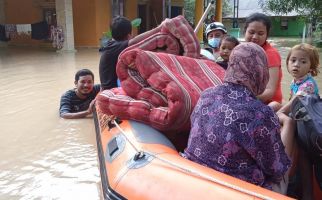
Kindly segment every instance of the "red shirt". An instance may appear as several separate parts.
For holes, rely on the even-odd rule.
[[[281,85],[282,75],[281,62],[281,58],[279,52],[267,42],[266,41],[262,47],[264,50],[266,54],[268,61],[268,67],[270,68],[274,67],[278,67],[279,70],[278,77],[279,75],[278,80],[277,87],[275,91],[275,93],[271,101],[276,101],[280,103],[282,103],[282,98],[283,100]]]

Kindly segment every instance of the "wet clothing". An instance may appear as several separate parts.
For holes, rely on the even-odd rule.
[[[5,24],[6,39],[7,38],[12,39],[16,38],[18,34],[17,33],[17,26],[14,24]]]
[[[290,161],[284,150],[280,135],[280,126],[279,121],[273,110],[255,97],[262,93],[265,89],[269,79],[269,75],[265,53],[261,47],[253,43],[244,43],[235,47],[230,57],[229,65],[224,80],[224,84],[219,86],[210,88],[202,92],[201,96],[191,116],[191,128],[188,145],[183,154],[183,156],[191,160],[211,168],[257,185],[271,189],[273,183],[279,183],[286,172],[290,165]]]
[[[60,102],[60,111],[59,109],[60,115],[64,113],[74,113],[87,110],[92,100],[94,100],[96,96],[100,90],[100,85],[96,84],[95,86],[94,84],[93,90],[88,96],[86,99],[82,99],[77,96],[75,90],[76,89],[69,90],[62,95]]]
[[[5,41],[5,42],[10,40],[10,38],[7,38],[6,35],[5,26],[0,24],[0,41]]]
[[[319,95],[318,85],[311,75],[308,75],[302,79],[297,81],[293,80],[290,86],[291,93],[291,97],[294,95],[299,95],[304,96],[312,94]]]
[[[268,61],[268,66],[269,68],[274,67],[278,67],[279,72],[278,73],[278,81],[276,90],[274,95],[271,101],[275,101],[281,103],[282,103],[283,98],[282,93],[281,83],[282,79],[281,59],[281,57],[278,51],[267,42],[266,41],[262,47],[264,50],[266,54]]]
[[[37,23],[31,24],[31,38],[37,40],[43,40],[48,38],[49,34],[49,27],[46,21],[41,21],[43,22],[39,22]]]
[[[118,57],[123,50],[128,47],[128,44],[129,40],[119,41],[114,40],[110,40],[107,44],[107,46],[101,49],[101,56],[99,66],[99,72],[101,85],[102,89],[109,89],[117,87],[117,79],[116,68]]]

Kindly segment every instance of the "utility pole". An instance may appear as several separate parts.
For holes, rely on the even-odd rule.
[[[233,15],[233,28],[238,28],[238,16],[239,4],[239,0],[234,0],[234,4]]]

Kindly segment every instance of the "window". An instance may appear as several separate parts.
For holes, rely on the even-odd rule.
[[[113,0],[112,3],[112,15],[113,13],[112,17],[120,15],[120,16],[124,16],[124,0]]]
[[[288,28],[288,19],[286,18],[282,18],[281,21],[281,30],[287,30]]]

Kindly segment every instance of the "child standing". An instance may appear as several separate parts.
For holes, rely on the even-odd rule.
[[[313,45],[302,43],[304,44],[295,45],[290,51],[288,55],[286,60],[287,68],[288,72],[292,75],[293,79],[290,88],[290,101],[277,112],[290,113],[290,107],[293,101],[296,96],[319,95],[318,87],[316,82],[313,78],[313,76],[317,76],[319,72],[318,67],[319,69],[319,56],[318,51]]]
[[[292,103],[297,96],[315,95],[319,95],[318,87],[316,82],[313,78],[313,76],[317,76],[319,72],[319,57],[317,49],[313,46],[308,44],[302,43],[304,44],[295,45],[290,51],[288,55],[286,60],[287,68],[288,72],[292,75],[293,79],[290,86],[290,101],[279,109],[277,113],[280,121],[285,129],[285,133],[290,133],[294,132],[294,127],[295,125],[292,119],[288,116]],[[299,147],[299,167],[301,175],[302,189],[302,199],[313,199],[312,182],[312,164],[305,152]],[[294,134],[286,134],[281,138],[289,138],[288,141],[290,141]]]
[[[316,81],[311,76],[316,76],[319,72],[318,68],[319,66],[319,57],[318,52],[316,48],[308,44],[295,45],[292,49],[293,53],[289,56],[287,61],[288,63],[288,71],[294,78],[291,85],[291,96],[298,95],[304,96],[311,94],[319,95],[318,87]],[[295,61],[301,62],[298,68]]]
[[[220,66],[226,70],[228,66],[229,57],[234,47],[238,45],[239,43],[239,42],[235,37],[231,36],[227,35],[229,36],[224,36],[220,42],[219,47],[219,53],[220,57],[217,58],[216,63],[220,65]]]

